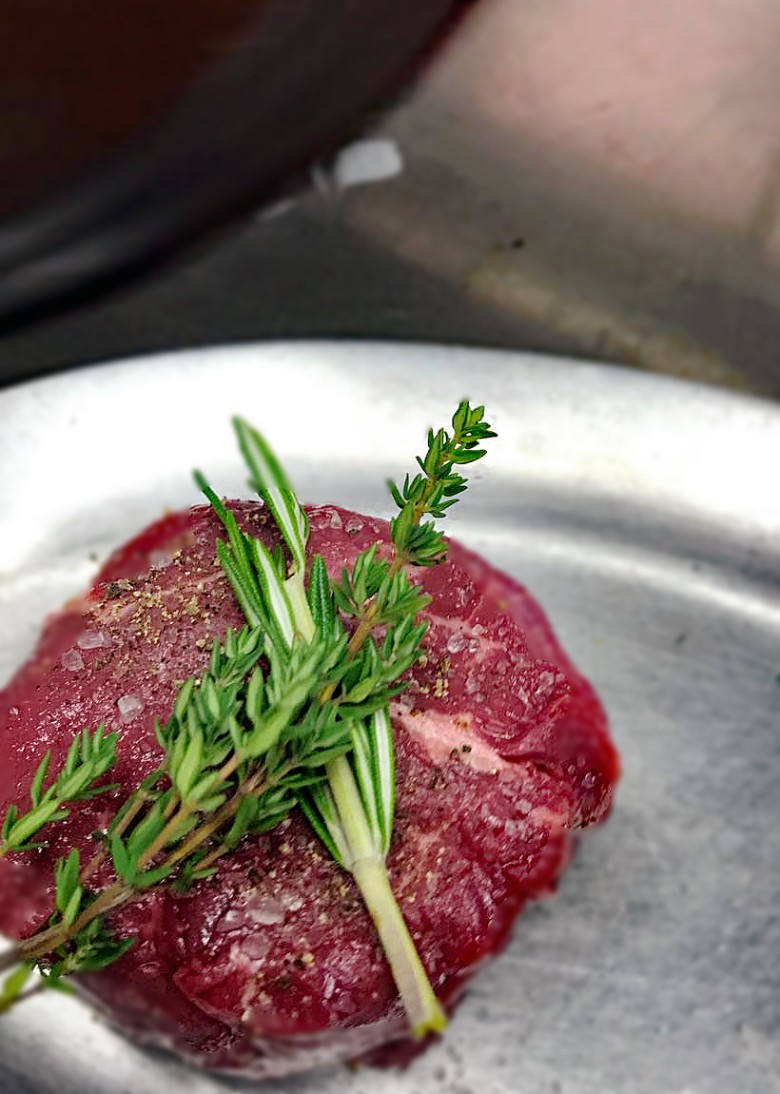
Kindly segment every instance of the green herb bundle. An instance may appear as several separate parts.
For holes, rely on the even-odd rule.
[[[0,991],[0,1013],[41,987],[63,989],[68,976],[103,969],[121,957],[134,942],[112,933],[110,913],[161,884],[182,892],[216,872],[218,860],[251,835],[268,831],[299,805],[333,858],[354,877],[375,925],[415,1036],[442,1030],[447,1024],[390,887],[385,861],[391,845],[395,798],[394,749],[388,702],[405,687],[404,676],[420,655],[426,625],[417,618],[429,601],[411,577],[415,568],[435,565],[446,556],[446,542],[435,525],[467,487],[459,468],[483,457],[482,443],[494,435],[484,420],[484,408],[461,403],[452,420],[452,432],[431,430],[418,472],[390,490],[400,512],[392,519],[389,551],[372,545],[334,580],[320,555],[308,555],[308,519],[273,452],[262,437],[240,418],[234,424],[252,484],[276,521],[284,546],[272,552],[245,531],[199,472],[195,478],[226,529],[216,554],[245,617],[247,627],[214,643],[207,672],[182,684],[169,719],[156,727],[162,762],[121,804],[94,856],[85,863],[75,848],[55,865],[55,907],[47,925],[0,957],[0,971],[10,971]],[[49,826],[66,820],[74,803],[116,788],[107,780],[115,763],[117,736],[100,727],[77,736],[60,771],[50,775],[51,756],[43,756],[30,788],[30,809],[8,808],[0,835],[0,857],[40,848]],[[101,887],[96,878],[113,878]]]

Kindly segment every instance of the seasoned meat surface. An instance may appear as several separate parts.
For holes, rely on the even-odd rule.
[[[471,975],[504,946],[522,905],[553,890],[569,856],[573,831],[606,815],[619,764],[598,699],[561,650],[541,609],[522,587],[453,541],[445,564],[413,575],[431,597],[424,657],[411,673],[411,686],[391,705],[397,752],[397,815],[389,865],[392,884],[436,991],[446,1007],[454,1007]],[[253,837],[220,863],[218,874],[183,897],[156,891],[118,911],[112,921],[117,931],[133,935],[138,942],[116,966],[80,982],[113,1022],[140,1040],[172,1049],[206,1067],[243,1070],[259,1076],[282,1075],[358,1056],[395,1042],[402,1054],[406,1029],[390,973],[369,918],[350,877],[331,860],[301,816],[295,814],[267,836]],[[179,683],[206,667],[211,641],[244,622],[214,555],[221,526],[208,507],[164,517],[111,557],[88,594],[48,621],[35,653],[0,695],[0,814],[11,801],[22,804],[40,755],[49,748],[59,762],[75,732],[102,722],[121,733],[115,779],[123,789],[74,808],[71,819],[52,828],[49,848],[0,862],[0,932],[19,938],[39,927],[51,911],[53,860],[74,845],[90,856],[118,801],[160,761],[153,720],[168,716]],[[333,507],[310,508],[311,549],[322,554],[333,575],[373,542],[388,544],[387,522]],[[260,504],[231,502],[243,526],[273,546],[279,537]]]

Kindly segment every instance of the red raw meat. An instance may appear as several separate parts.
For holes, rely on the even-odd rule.
[[[552,891],[569,856],[572,830],[604,818],[619,768],[598,698],[562,652],[542,611],[521,586],[454,542],[446,563],[415,576],[431,596],[425,658],[413,669],[411,686],[392,706],[397,751],[398,809],[389,865],[392,884],[437,994],[451,1010],[473,973],[502,948],[524,903]],[[80,982],[114,1022],[140,1041],[173,1049],[200,1065],[274,1077],[362,1055],[392,1043],[403,1056],[406,1026],[387,965],[352,879],[332,862],[301,817],[295,814],[266,837],[249,839],[187,896],[153,893],[114,914],[114,927],[139,939],[120,964]],[[0,695],[0,815],[11,801],[22,804],[39,756],[50,747],[58,763],[75,732],[104,722],[121,732],[116,779],[127,791],[159,762],[153,722],[168,715],[179,682],[205,668],[211,639],[244,622],[214,556],[221,526],[208,508],[200,507],[156,522],[109,561],[89,594],[48,621],[34,656]],[[21,938],[38,927],[50,911],[52,861],[73,844],[89,855],[96,830],[105,827],[117,802],[101,798],[77,808],[69,821],[52,828],[50,849],[0,862],[0,931]],[[332,507],[310,508],[311,550],[322,553],[333,575],[373,542],[389,540],[386,522]],[[242,525],[271,545],[278,537],[261,505],[234,503]]]

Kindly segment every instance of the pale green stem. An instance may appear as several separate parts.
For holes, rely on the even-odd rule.
[[[303,575],[296,572],[283,583],[292,609],[296,628],[305,641],[310,642],[314,639],[316,632],[315,625],[306,595]]]
[[[328,779],[352,856],[346,867],[352,874],[376,928],[412,1029],[413,1036],[420,1038],[429,1033],[441,1033],[447,1026],[447,1017],[436,997],[391,887],[384,857],[371,832],[350,763],[344,756],[327,765]]]
[[[436,997],[390,885],[384,856],[372,832],[349,759],[343,756],[326,765],[328,780],[339,813],[339,817],[350,851],[350,861],[342,864],[354,877],[378,934],[415,1037],[442,1032],[447,1024],[447,1018]],[[297,629],[306,641],[311,641],[316,632],[302,577],[296,572],[285,583]]]
[[[362,799],[349,761],[344,755],[328,763],[326,768],[328,779],[339,814],[340,821],[350,848],[351,860],[347,865],[351,870],[352,863],[360,859],[375,857],[378,851],[363,805]]]
[[[447,1027],[448,1019],[435,994],[391,887],[385,862],[380,855],[374,858],[357,860],[352,867],[353,876],[376,928],[411,1026],[412,1035],[419,1039],[430,1033],[442,1033]]]

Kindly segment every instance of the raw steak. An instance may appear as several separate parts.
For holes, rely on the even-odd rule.
[[[398,812],[389,864],[393,886],[438,996],[452,1010],[472,974],[505,946],[514,920],[526,901],[551,892],[569,856],[573,831],[604,817],[619,768],[601,705],[558,646],[543,613],[524,589],[454,542],[447,563],[416,575],[432,598],[424,660],[413,670],[411,686],[392,706],[397,746]],[[405,1053],[405,1023],[385,960],[352,880],[331,861],[300,816],[294,815],[266,837],[249,839],[220,866],[219,874],[184,897],[155,892],[115,914],[115,928],[139,941],[115,967],[81,982],[111,1019],[138,1040],[172,1049],[203,1066],[276,1076],[363,1055],[393,1043],[397,1059]],[[204,668],[211,639],[243,621],[215,558],[215,541],[222,529],[209,509],[201,507],[158,521],[110,559],[90,593],[47,622],[35,655],[0,695],[0,814],[11,801],[22,802],[39,756],[49,747],[59,762],[74,732],[104,722],[121,731],[117,780],[130,790],[159,760],[152,723],[169,712],[178,682]],[[51,907],[51,862],[74,843],[89,854],[95,832],[105,826],[116,803],[101,798],[78,808],[68,822],[53,828],[50,849],[0,862],[0,931],[20,938],[41,925]],[[388,540],[386,522],[334,508],[312,508],[311,549],[323,554],[333,574],[373,542]],[[259,504],[234,503],[242,524],[270,544],[277,538]]]

